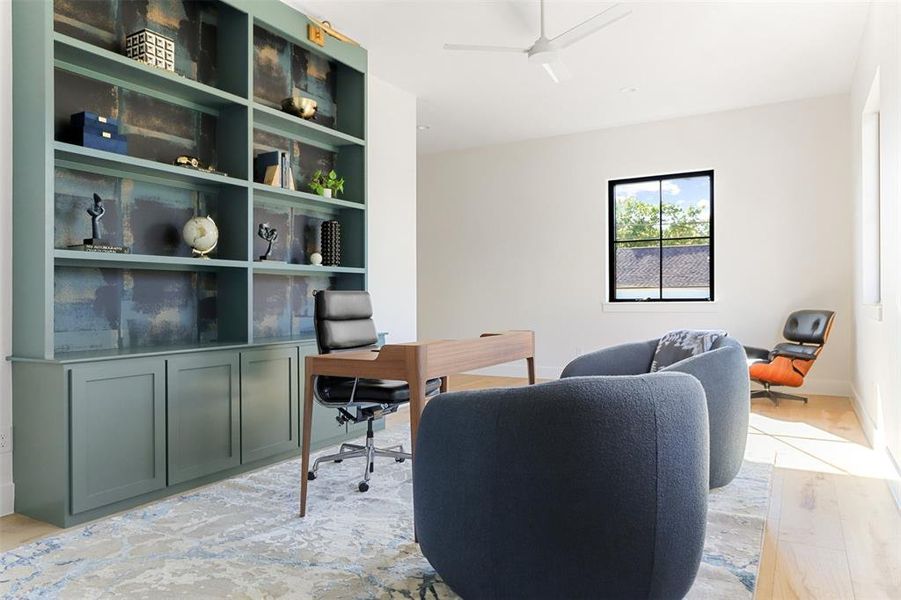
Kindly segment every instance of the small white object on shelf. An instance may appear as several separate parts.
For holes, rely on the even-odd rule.
[[[148,29],[143,29],[126,36],[126,56],[148,65],[174,72],[174,40]]]
[[[310,255],[310,263],[315,266],[320,266],[322,263],[322,256],[319,252],[315,252]]]

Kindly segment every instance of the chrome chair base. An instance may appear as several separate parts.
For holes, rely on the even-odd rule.
[[[774,405],[778,405],[780,399],[798,401],[808,404],[808,398],[801,396],[782,392],[771,389],[769,385],[765,385],[763,390],[752,390],[751,394],[751,398],[768,398]]]
[[[366,441],[365,445],[346,443],[341,444],[339,452],[319,457],[315,460],[312,468],[307,475],[308,480],[312,481],[316,478],[321,462],[334,462],[339,463],[346,459],[359,458],[366,458],[366,464],[364,468],[363,480],[358,484],[358,491],[363,492],[368,491],[370,476],[374,470],[375,457],[394,458],[399,464],[407,459],[412,459],[412,454],[404,452],[403,445],[399,444],[384,448],[377,448],[374,444],[374,439],[371,418],[368,422]]]

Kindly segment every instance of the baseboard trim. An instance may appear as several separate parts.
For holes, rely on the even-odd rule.
[[[895,470],[895,477],[887,481],[890,492],[895,500],[896,507],[901,512],[901,468],[890,450],[886,447],[885,451]]]
[[[868,441],[873,448],[877,448],[884,445],[880,432],[874,420],[864,406],[858,391],[852,382],[849,384],[851,392],[850,394],[851,404],[863,431]]]
[[[13,482],[10,482],[0,485],[0,516],[5,516],[14,512],[14,498],[15,486]]]
[[[798,392],[802,394],[821,395],[849,397],[852,391],[850,382],[842,380],[832,379],[806,378],[803,386],[798,388]]]
[[[875,421],[866,409],[853,382],[850,384],[851,392],[850,396],[852,407],[857,417],[866,438],[873,449],[880,450],[886,454],[894,470],[894,476],[885,481],[899,511],[901,511],[901,467],[895,457],[885,443],[884,436]]]

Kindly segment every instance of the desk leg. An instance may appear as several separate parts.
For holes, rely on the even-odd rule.
[[[536,383],[535,370],[534,357],[527,357],[527,365],[529,385],[533,385]]]
[[[415,455],[415,449],[420,418],[425,404],[425,381],[420,380],[408,381],[410,392],[410,421],[411,443],[410,453]]]
[[[420,379],[408,381],[410,392],[410,422],[411,442],[410,453],[414,455],[412,460],[416,460],[414,449],[415,449],[420,418],[425,405],[425,396],[426,382]],[[418,538],[414,521],[414,542],[418,542]]]
[[[300,517],[304,517],[306,512],[306,506],[311,438],[312,413],[313,409],[313,375],[306,375],[305,380],[303,415],[302,454],[302,465],[300,499]]]

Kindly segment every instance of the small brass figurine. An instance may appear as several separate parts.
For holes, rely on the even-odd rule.
[[[174,165],[188,168],[200,171],[206,173],[210,173],[224,176],[228,174],[218,170],[211,165],[206,165],[201,162],[199,158],[188,155],[179,155],[173,162]]]
[[[277,229],[273,228],[267,223],[260,223],[258,229],[257,236],[269,243],[267,249],[264,255],[260,256],[259,261],[265,261],[270,260],[270,255],[271,255],[274,243],[278,238],[278,234]]]

